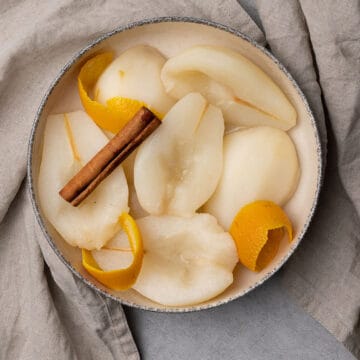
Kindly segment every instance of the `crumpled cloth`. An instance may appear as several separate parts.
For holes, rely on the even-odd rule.
[[[200,17],[229,25],[264,43],[264,36],[235,0],[185,1],[166,0],[138,1],[88,1],[62,0],[55,2],[3,0],[0,5],[0,38],[2,46],[0,53],[0,150],[3,158],[0,167],[0,263],[2,267],[0,282],[0,302],[2,317],[0,328],[0,359],[138,359],[139,355],[127,325],[121,305],[103,297],[90,289],[70,273],[53,253],[37,226],[23,180],[26,169],[26,146],[35,112],[45,91],[63,64],[79,49],[101,34],[125,23],[150,17],[175,15]],[[286,0],[257,0],[256,3],[268,43],[272,51],[290,71],[306,95],[313,110],[320,130],[323,146],[327,146],[327,166],[318,208],[311,226],[302,243],[282,271],[283,287],[313,316],[360,359],[360,323],[359,316],[360,294],[360,188],[360,73],[360,3],[356,0]]]
[[[41,232],[33,214],[25,182],[27,142],[36,111],[45,92],[61,68],[77,51],[102,34],[133,21],[162,16],[190,16],[221,22],[242,31],[264,44],[264,35],[235,0],[182,1],[174,0],[154,0],[148,1],[134,0],[80,1],[72,0],[46,1],[34,0],[30,1],[2,0],[0,4],[0,110],[0,151],[1,155],[0,176],[0,307],[1,311],[0,334],[0,359],[73,359],[96,360],[119,359],[134,360],[140,358],[121,305],[102,296],[85,285],[69,271],[53,252]]]
[[[359,359],[360,357],[360,162],[360,0],[337,1],[333,0],[257,0],[257,6],[268,43],[273,53],[289,70],[304,92],[314,113],[321,135],[324,151],[327,145],[327,165],[318,208],[309,230],[298,249],[286,266],[283,273],[283,285],[299,303],[353,353]]]

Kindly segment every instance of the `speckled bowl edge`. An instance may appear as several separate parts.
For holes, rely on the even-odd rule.
[[[79,278],[92,289],[99,292],[105,296],[125,305],[145,310],[159,312],[190,312],[208,309],[222,305],[241,297],[254,289],[263,283],[279,270],[287,261],[298,246],[305,234],[313,217],[316,208],[323,179],[323,164],[321,143],[319,133],[314,116],[307,101],[305,96],[296,82],[291,75],[286,69],[268,50],[246,35],[230,27],[211,21],[189,17],[161,17],[147,19],[131,23],[127,25],[119,27],[101,36],[75,54],[72,58],[61,70],[48,89],[42,100],[35,116],[29,140],[27,162],[27,178],[29,185],[29,190],[31,201],[35,215],[40,227],[52,249],[59,258],[73,274]],[[210,26],[227,32],[239,37],[248,42],[262,52],[273,61],[282,72],[286,75],[301,98],[311,121],[316,140],[318,163],[318,175],[315,194],[313,203],[306,222],[298,236],[297,241],[292,244],[286,255],[281,260],[274,269],[270,271],[259,281],[255,283],[250,287],[235,296],[224,299],[212,304],[201,304],[180,308],[178,307],[158,308],[151,306],[142,306],[138,304],[122,300],[100,288],[82,276],[64,257],[56,246],[47,230],[42,218],[35,196],[32,169],[32,155],[35,135],[41,115],[45,107],[47,100],[60,80],[64,75],[81,56],[103,41],[116,34],[134,28],[149,24],[161,23],[164,22],[180,22],[195,23]]]

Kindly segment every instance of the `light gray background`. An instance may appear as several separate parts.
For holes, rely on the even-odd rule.
[[[246,296],[221,307],[195,313],[179,314],[151,313],[147,311],[125,308],[129,324],[143,360],[208,360],[286,360],[352,360],[356,359],[341,344],[318,323],[292,302],[283,292],[279,283],[279,275],[276,276]]]
[[[300,360],[351,360],[355,359],[332,335],[294,303],[283,291],[280,284],[281,272],[246,296],[231,303],[211,310],[185,314],[173,314],[155,313],[124,307],[132,331],[143,360],[151,359],[162,360],[204,360],[208,359],[241,360],[279,360],[283,359]],[[238,0],[238,1],[261,28],[261,24],[252,0]]]

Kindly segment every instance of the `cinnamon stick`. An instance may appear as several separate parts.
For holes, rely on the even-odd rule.
[[[128,123],[108,143],[61,189],[59,193],[63,198],[74,206],[78,206],[85,198],[91,194],[100,183],[144,141],[162,122],[148,109],[143,106]]]

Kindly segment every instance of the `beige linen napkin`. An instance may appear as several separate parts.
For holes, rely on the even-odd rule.
[[[21,186],[25,175],[27,143],[33,119],[44,93],[61,68],[75,52],[103,33],[129,22],[157,16],[190,16],[217,21],[242,31],[260,42],[264,40],[262,33],[235,0],[182,1],[170,0],[132,1],[98,0],[84,1],[68,0],[48,1],[28,1],[2,0],[0,4],[0,110],[0,151],[1,155],[0,174],[0,261],[1,267],[0,290],[0,305],[2,317],[0,325],[0,359],[125,359],[130,360],[140,358],[130,332],[121,305],[99,295],[73,276],[52,251],[39,229],[32,211],[25,184]]]
[[[360,359],[360,217],[360,2],[356,0],[287,0],[257,0],[257,6],[271,50],[284,64],[295,78],[306,95],[315,114],[321,133],[324,146],[328,132],[328,151],[326,172],[317,212],[309,230],[299,248],[286,266],[283,275],[284,285],[306,310],[351,350]]]

